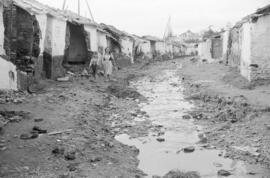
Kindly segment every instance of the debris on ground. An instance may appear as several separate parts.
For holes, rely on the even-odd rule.
[[[171,171],[164,176],[162,177],[165,178],[200,178],[200,175],[196,172],[190,171],[192,172],[183,172],[179,170],[173,170]]]
[[[182,150],[186,153],[191,153],[195,151],[195,147],[193,146],[189,146],[191,147],[187,147]]]
[[[217,174],[218,176],[227,177],[232,175],[233,174],[229,171],[225,170],[219,170]]]

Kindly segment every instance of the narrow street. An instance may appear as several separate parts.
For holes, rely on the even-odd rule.
[[[76,75],[72,77],[72,81],[64,82],[56,82],[48,81],[43,83],[45,89],[33,94],[18,94],[8,102],[0,105],[2,115],[11,121],[1,130],[0,177],[53,177],[96,177],[142,177],[163,176],[171,170],[176,169],[183,171],[196,171],[201,177],[212,178],[217,177],[218,171],[225,170],[230,171],[232,177],[238,178],[269,177],[270,173],[267,167],[269,157],[267,148],[269,147],[268,136],[264,135],[264,140],[260,140],[261,135],[242,135],[241,139],[247,142],[236,142],[241,136],[234,127],[242,129],[252,126],[249,121],[239,121],[229,125],[227,121],[215,121],[220,125],[232,128],[230,134],[235,134],[235,138],[230,136],[230,144],[220,136],[226,131],[221,130],[211,118],[197,119],[198,113],[194,114],[202,105],[193,95],[197,93],[190,86],[194,78],[188,71],[191,58],[181,58],[173,60],[151,63],[147,62],[139,63],[124,69],[117,71],[112,82],[105,82],[102,76],[97,80],[89,79]],[[238,157],[235,157],[231,148],[238,146],[246,147],[253,137],[258,138],[256,155],[252,155],[249,151],[237,152]],[[208,87],[199,85],[196,89],[202,92]],[[33,138],[33,130],[43,131]],[[258,117],[266,112],[256,112]],[[212,64],[205,64],[209,70]],[[203,72],[195,74],[202,77]],[[259,134],[268,134],[267,130]],[[211,88],[216,86],[210,83]]]

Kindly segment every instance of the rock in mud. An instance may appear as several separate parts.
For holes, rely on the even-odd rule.
[[[20,139],[24,140],[28,140],[38,138],[39,134],[38,136],[38,133],[33,133],[29,134],[22,134],[20,137]]]
[[[191,147],[187,147],[182,150],[186,153],[191,153],[195,151],[195,147],[193,146],[189,146]]]
[[[185,115],[181,117],[184,118],[182,119],[189,120],[193,118],[189,115]]]
[[[200,175],[196,172],[193,171],[189,172],[183,172],[178,170],[174,170],[172,171],[171,171],[164,176],[163,178],[200,178]]]
[[[34,126],[32,130],[32,132],[35,132],[39,134],[43,134],[47,133],[47,130],[43,129],[39,128],[41,127],[35,126]]]
[[[65,151],[65,149],[64,148],[56,147],[58,148],[54,148],[52,151],[52,154],[56,155],[54,156],[59,155],[63,155]]]
[[[33,121],[37,122],[41,122],[45,119],[41,118],[37,118]]]
[[[101,157],[95,156],[90,159],[90,163],[100,162],[102,159]]]
[[[157,141],[160,142],[165,142],[165,139],[163,138],[157,138]]]
[[[65,152],[65,156],[64,154],[66,160],[70,161],[71,160],[75,160],[76,158],[76,152],[74,151],[70,151],[66,153]]]
[[[68,168],[70,172],[72,172],[76,171],[79,164],[77,163],[73,163],[71,164],[70,164],[66,167]]]
[[[233,175],[232,174],[230,171],[224,170],[219,170],[217,174],[219,175],[217,176],[221,176],[226,177]]]
[[[199,134],[198,136],[200,140],[199,143],[206,144],[207,142],[207,136],[206,138],[205,134],[201,133],[203,134]]]
[[[24,118],[21,116],[15,116],[8,119],[10,122],[19,122]]]

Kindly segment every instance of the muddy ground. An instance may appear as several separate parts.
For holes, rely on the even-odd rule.
[[[183,67],[177,72],[182,76],[186,97],[196,104],[196,109],[190,114],[198,124],[203,125],[207,138],[207,144],[216,146],[227,151],[226,157],[244,160],[249,162],[266,166],[270,166],[270,123],[269,119],[270,105],[270,86],[251,86],[233,70],[221,64],[210,64],[202,63],[192,58],[181,58],[173,60],[153,63],[144,62],[116,71],[112,81],[106,83],[102,77],[96,80],[76,75],[71,77],[71,81],[65,82],[46,81],[33,93],[2,93],[0,103],[0,123],[2,127],[0,138],[0,177],[42,177],[51,178],[91,177],[95,178],[104,177],[142,177],[146,174],[137,168],[138,163],[137,157],[139,150],[134,147],[123,145],[114,139],[115,135],[126,133],[133,137],[143,136],[154,130],[158,132],[160,127],[147,121],[134,126],[130,124],[133,119],[139,117],[147,117],[146,113],[139,110],[138,103],[148,101],[133,88],[129,87],[129,82],[143,76],[155,76],[162,70],[176,68],[176,64]]]

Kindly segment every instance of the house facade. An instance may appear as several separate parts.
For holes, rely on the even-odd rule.
[[[270,10],[269,5],[265,7],[260,9],[256,12],[244,18],[239,22],[230,30],[228,44],[228,53],[227,62],[230,66],[237,67],[240,71],[241,75],[250,81],[261,81],[270,80],[270,22],[270,16],[269,14]]]
[[[0,3],[0,90],[17,90],[17,71],[16,66],[7,59],[6,54],[4,48],[4,19],[3,17],[4,5],[1,1]]]

